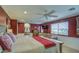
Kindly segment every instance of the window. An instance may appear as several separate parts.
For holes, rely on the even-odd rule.
[[[51,29],[52,29],[51,32],[55,34],[58,34],[58,24],[52,24]]]
[[[56,34],[64,35],[68,35],[68,22],[63,22],[59,23],[53,24],[51,26],[51,33]]]

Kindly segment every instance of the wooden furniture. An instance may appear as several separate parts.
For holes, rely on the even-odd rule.
[[[60,43],[59,48],[61,54],[62,52],[62,45],[65,43],[61,42],[63,43]]]

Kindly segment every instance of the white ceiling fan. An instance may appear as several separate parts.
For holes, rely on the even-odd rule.
[[[49,12],[46,10],[44,10],[44,13],[37,13],[37,15],[42,15],[42,17],[45,17],[43,18],[48,19],[50,17],[59,17],[56,15],[51,15],[56,12],[54,11],[56,10],[53,10]]]

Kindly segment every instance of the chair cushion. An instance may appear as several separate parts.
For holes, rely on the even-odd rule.
[[[3,50],[5,50],[9,52],[11,52],[12,47],[12,43],[13,44],[11,39],[8,35],[4,34],[6,35],[0,36],[0,44]]]
[[[14,34],[12,33],[6,33],[9,35],[13,42],[15,42],[16,38]]]

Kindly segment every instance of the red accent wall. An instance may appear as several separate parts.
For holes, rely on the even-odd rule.
[[[76,37],[77,36],[76,31],[76,17],[72,17],[68,19],[69,29],[68,36],[72,37]]]
[[[1,6],[0,7],[0,25],[7,25],[8,24],[8,20],[10,20],[10,18]],[[6,30],[7,32],[7,27]]]
[[[51,24],[49,23],[41,25],[44,26],[46,26],[47,24],[48,28],[44,29],[42,28],[44,33],[51,33]]]
[[[33,32],[33,30],[39,30],[37,31],[41,32],[41,28],[39,24],[30,24],[30,32]]]
[[[24,23],[18,22],[18,33],[24,33]]]
[[[0,7],[0,24],[7,24],[7,20],[10,19],[9,17],[2,7]]]
[[[17,33],[17,20],[15,19],[11,19],[10,21],[10,25],[13,33],[16,35]]]
[[[30,24],[30,32],[32,32],[34,30],[39,30],[37,31],[41,32],[41,27],[44,25],[48,25],[48,29],[43,29],[45,33],[51,33],[51,24]]]
[[[7,18],[6,20],[6,24],[9,25],[10,25],[10,18]]]

